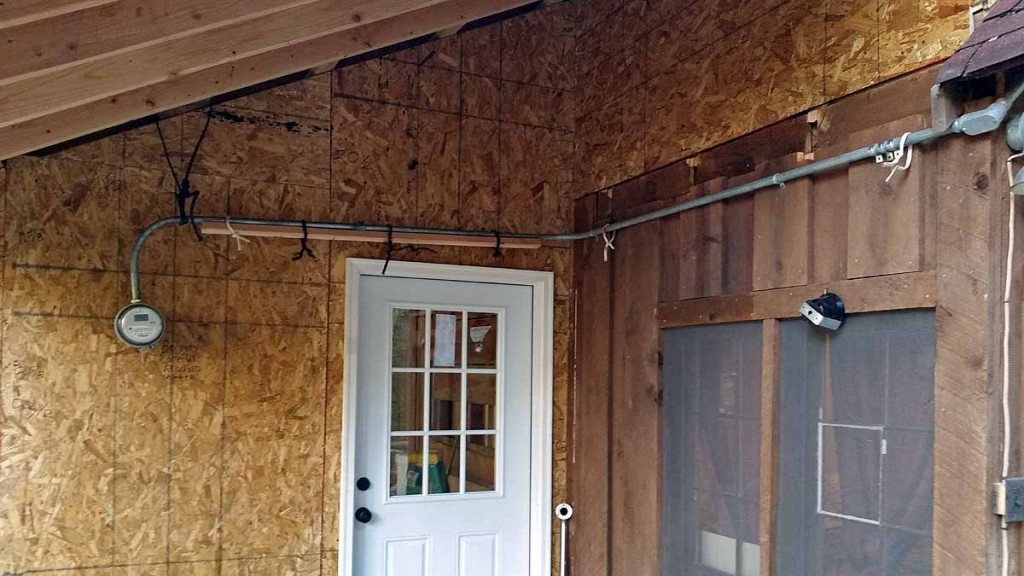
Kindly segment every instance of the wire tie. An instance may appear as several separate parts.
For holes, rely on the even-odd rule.
[[[391,260],[393,252],[393,227],[389,223],[387,227],[386,246],[386,258],[381,275],[385,277]]]
[[[307,221],[301,221],[302,231],[302,237],[300,241],[300,250],[292,256],[292,260],[297,261],[308,255],[310,258],[315,259],[316,257],[312,250],[309,248],[307,243],[308,239],[308,230]]]
[[[785,181],[780,180],[780,174],[776,174],[772,176],[772,182],[781,188],[785,188],[786,184]]]
[[[613,230],[609,236],[608,227],[607,224],[602,232],[602,238],[604,242],[603,256],[604,262],[609,262],[609,250],[615,250],[614,242],[617,232]]]
[[[237,250],[240,251],[242,250],[242,242],[251,243],[251,240],[243,236],[236,231],[232,226],[230,217],[225,217],[225,225],[231,236],[236,242]]]

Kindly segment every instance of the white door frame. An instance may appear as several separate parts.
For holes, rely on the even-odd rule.
[[[387,268],[388,276],[423,279],[523,285],[533,287],[532,381],[531,416],[530,576],[548,576],[551,569],[551,487],[553,367],[553,329],[554,279],[552,272],[391,261]],[[354,478],[357,359],[359,327],[359,289],[361,276],[380,276],[385,262],[380,260],[349,258],[346,263],[346,305],[345,318],[342,447],[341,492],[339,518],[339,576],[352,576]]]

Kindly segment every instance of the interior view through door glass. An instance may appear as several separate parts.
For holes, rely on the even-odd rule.
[[[501,369],[501,315],[492,311],[396,307],[392,309],[390,391],[390,497],[489,492],[497,490],[497,472],[501,456],[498,449]]]

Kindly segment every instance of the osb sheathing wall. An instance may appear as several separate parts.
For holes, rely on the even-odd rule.
[[[57,573],[95,576],[336,574],[337,565],[345,258],[385,256],[382,246],[310,242],[316,257],[293,262],[294,241],[254,240],[238,249],[231,239],[209,237],[198,243],[188,227],[161,231],[147,244],[143,260],[143,296],[172,319],[161,346],[142,354],[115,341],[112,316],[129,299],[128,255],[139,230],[157,218],[173,215],[172,184],[153,125],[42,158],[17,158],[7,163],[3,178],[3,314],[0,387],[0,573]],[[551,231],[570,228],[572,127],[571,79],[567,67],[572,50],[572,5],[562,5],[216,107],[191,179],[201,214]],[[398,252],[396,259],[547,270],[556,273],[554,499],[564,499],[568,388],[570,249],[550,247],[535,251],[447,248]],[[179,172],[203,126],[204,113],[192,113],[161,124]]]
[[[879,82],[913,70],[950,55],[969,34],[968,0],[695,0],[589,0],[582,4],[578,29],[577,62],[579,104],[577,108],[577,196],[594,192]]]

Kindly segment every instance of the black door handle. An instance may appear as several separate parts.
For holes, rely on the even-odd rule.
[[[356,483],[356,488],[361,491],[365,491],[369,489],[371,485],[371,483],[369,479],[365,477],[360,477]]]
[[[372,518],[372,514],[371,511],[364,507],[359,507],[355,512],[355,518],[358,522],[366,524],[370,522]]]

